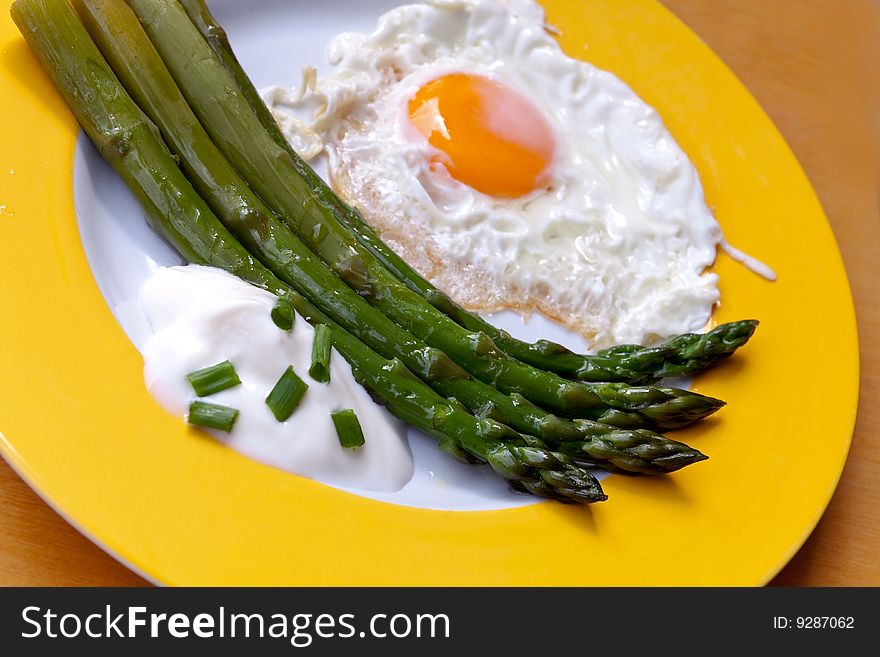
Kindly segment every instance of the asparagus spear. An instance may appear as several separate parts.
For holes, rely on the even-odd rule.
[[[259,93],[244,70],[239,63],[229,42],[225,30],[216,20],[203,0],[181,0],[180,2],[192,22],[234,79],[237,87],[253,110],[263,127],[279,146],[289,148],[288,142],[280,130],[274,118],[264,103]],[[322,180],[315,173],[314,177],[323,184]]]
[[[476,381],[445,360],[442,354],[414,338],[358,296],[340,280],[260,201],[221,155],[192,112],[130,8],[119,0],[76,0],[84,23],[127,90],[160,128],[169,145],[179,154],[183,168],[221,221],[277,275],[320,306],[348,330],[384,356],[399,358],[443,396],[456,399],[473,411],[541,438],[553,445],[569,442],[566,448],[573,456],[595,465],[634,472],[665,473],[705,458],[699,451],[648,431],[630,432],[589,421],[575,423],[555,418],[516,395],[509,397],[483,383]],[[654,464],[649,457],[634,462],[632,454],[641,449],[666,460]],[[609,445],[620,444],[620,450],[609,449]]]
[[[234,81],[175,0],[128,0],[188,101],[219,149],[252,187],[306,243],[357,292],[394,321],[430,345],[441,350],[473,375],[506,393],[519,393],[546,410],[570,416],[606,419],[606,408],[621,409],[627,416],[650,417],[655,420],[669,418],[679,425],[707,416],[723,406],[722,401],[674,388],[628,388],[620,384],[586,384],[567,380],[519,362],[500,351],[485,333],[465,330],[394,278],[375,257],[350,235],[326,207],[317,202],[303,177],[302,166],[268,136],[236,87]]]
[[[375,383],[371,389],[393,413],[432,435],[450,438],[475,457],[488,462],[502,477],[519,482],[534,493],[565,501],[592,502],[607,498],[590,472],[573,464],[568,457],[532,445],[508,427],[489,419],[478,419],[467,413],[460,405],[448,402],[408,373],[378,355],[344,331],[254,260],[223,226],[186,180],[154,127],[125,92],[66,0],[15,0],[11,10],[11,16],[88,136],[143,204],[155,228],[192,262],[224,268],[252,283],[283,296],[312,324],[325,323],[333,328],[334,344],[360,376]]]
[[[146,211],[148,221],[191,263],[208,264],[207,255],[215,248],[222,250],[235,240],[230,235],[215,234],[205,230],[210,209],[195,193],[160,140],[158,130],[121,90],[115,77],[66,2],[47,2],[15,2],[11,9],[12,17],[96,148],[134,193]],[[256,271],[257,263],[251,255],[242,250],[226,261],[226,269],[241,277]],[[270,275],[267,271],[264,279],[255,273],[250,281],[266,289]],[[121,95],[112,99],[108,90]]]
[[[643,347],[639,345],[619,345],[599,352],[586,358],[576,378],[586,381],[604,380],[646,384],[667,377],[684,377],[708,368],[729,357],[749,340],[758,326],[758,320],[742,320],[719,325],[705,334],[688,333],[677,336],[664,343],[654,347]]]
[[[301,160],[288,142],[233,52],[225,33],[203,0],[180,0],[190,19],[231,75],[248,104],[271,139],[286,150],[314,194],[355,237],[368,250],[401,282],[466,329],[487,334],[498,347],[509,355],[523,362],[567,377],[589,382],[617,382],[643,384],[654,382],[668,376],[689,376],[730,356],[750,339],[757,325],[755,320],[745,320],[722,325],[707,334],[684,334],[656,347],[646,348],[636,345],[625,351],[607,351],[594,356],[577,354],[558,344],[545,340],[529,343],[517,339],[474,313],[468,312],[415,271],[410,265],[387,246],[355,209],[343,202],[323,180]]]

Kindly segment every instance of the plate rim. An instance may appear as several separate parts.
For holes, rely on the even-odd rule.
[[[848,281],[838,246],[832,235],[832,257],[836,254],[837,266],[842,270],[846,301],[844,310],[848,315],[844,322],[851,330],[850,340],[856,341],[851,345],[849,369],[851,380],[850,401],[851,417],[843,420],[843,430],[846,436],[841,445],[843,449],[835,473],[824,492],[823,500],[815,510],[798,537],[788,543],[788,547],[775,563],[761,576],[751,580],[752,584],[764,584],[774,576],[801,547],[817,524],[829,502],[839,481],[851,442],[858,405],[859,367],[857,332],[854,307]],[[33,489],[69,522],[94,542],[133,570],[151,576],[151,570],[139,559],[133,559],[120,542],[112,540],[103,531],[96,531],[93,522],[78,520],[84,515],[71,512],[63,500],[53,494],[53,487],[26,458],[21,457],[15,447],[13,440],[0,434],[0,453]],[[62,183],[62,178],[54,178],[53,192],[63,194],[66,187],[69,201],[62,209],[62,214],[68,221],[72,216],[75,230],[76,219],[73,211],[71,163],[73,156],[73,146],[77,132],[71,118],[65,115],[65,110],[57,96],[42,107],[41,116],[51,124],[39,141],[43,144],[55,146],[54,155],[46,170],[54,174],[63,174],[66,166],[67,180]],[[59,276],[75,274],[81,280],[89,281],[92,289],[81,290],[86,296],[91,308],[100,315],[101,329],[105,334],[122,333],[105,304],[102,313],[99,306],[104,303],[96,284],[86,263],[86,272],[81,269],[86,257],[78,243],[64,245],[58,238],[58,234],[64,233],[68,239],[71,235],[70,226],[52,226],[56,230],[55,247],[60,255],[61,263],[56,272]],[[676,32],[682,29],[702,46],[702,56],[716,60],[727,76],[731,76],[738,86],[737,92],[742,96],[743,92],[753,106],[750,111],[759,113],[766,122],[770,121],[751,94],[710,48],[666,8],[652,0],[637,0],[626,6],[634,11],[645,11],[664,23],[665,29]],[[787,156],[796,166],[797,171],[806,184],[805,193],[813,195],[811,201],[816,204],[829,232],[830,226],[800,165],[782,136],[771,122],[773,132],[787,152]],[[22,198],[22,204],[29,207],[35,200],[34,180],[21,182],[16,192],[4,192],[11,198]],[[112,352],[127,358],[139,358],[132,346],[123,344],[117,334],[113,341]],[[7,15],[4,21],[5,28],[0,28],[0,35],[6,40],[11,36],[20,40]],[[602,11],[611,11],[608,0],[591,0],[588,4],[594,9],[598,8]],[[299,482],[296,487],[301,492],[306,491],[311,498],[315,493],[315,484]],[[548,3],[551,9],[550,20],[562,10],[559,6],[561,2],[552,0]],[[247,466],[250,478],[259,477],[262,466]],[[14,116],[13,124],[25,126],[25,120],[33,121],[33,117]],[[7,84],[11,81],[4,66],[0,80]],[[485,512],[465,512],[471,514],[504,514],[508,512],[489,511]],[[169,428],[174,422],[168,417],[159,423]],[[14,90],[22,91],[20,79],[13,81]],[[179,582],[191,579],[178,573]],[[229,455],[218,457],[224,462],[229,462]],[[139,403],[144,403],[144,394],[139,394]],[[213,456],[217,456],[217,450],[208,447]],[[712,386],[701,378],[700,385]],[[178,427],[174,435],[179,436],[183,433]],[[10,204],[13,208],[19,203],[16,199]],[[538,513],[546,517],[545,508]],[[7,140],[7,136],[3,136],[3,145]],[[156,576],[157,582],[165,579]],[[167,580],[173,582],[177,579],[173,577]],[[14,111],[7,108],[7,115]],[[31,69],[36,70],[36,65],[32,64]],[[18,52],[19,61],[24,61]],[[128,340],[122,334],[122,341]],[[154,408],[154,414],[161,412]],[[454,514],[460,512],[441,512]]]

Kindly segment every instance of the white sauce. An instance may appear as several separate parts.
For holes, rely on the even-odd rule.
[[[286,333],[273,324],[270,314],[277,297],[218,269],[192,265],[158,269],[142,286],[139,300],[155,333],[144,345],[145,381],[150,392],[167,411],[183,419],[195,394],[184,375],[229,359],[243,384],[208,397],[206,401],[236,408],[241,412],[231,433],[209,431],[216,439],[254,460],[330,484],[384,492],[398,490],[412,477],[413,462],[405,437],[405,425],[375,403],[355,381],[347,363],[334,351],[331,366],[331,382],[324,385],[308,377],[314,330],[299,316],[292,331]],[[264,402],[266,397],[289,364],[310,387],[300,405],[287,421],[278,423]],[[365,446],[352,450],[341,447],[329,414],[332,410],[354,408],[365,435]]]

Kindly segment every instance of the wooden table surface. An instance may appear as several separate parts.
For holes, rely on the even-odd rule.
[[[834,228],[847,267],[858,314],[862,357],[861,402],[852,450],[836,494],[812,537],[772,583],[789,586],[830,585],[880,585],[880,484],[880,349],[880,299],[875,286],[880,280],[880,213],[878,209],[878,174],[880,170],[880,3],[875,0],[665,0],[665,4],[692,27],[742,79],[789,141],[817,191]],[[50,509],[0,459],[0,585],[142,585],[146,582],[97,548]]]

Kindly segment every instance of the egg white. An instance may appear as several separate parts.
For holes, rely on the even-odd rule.
[[[389,244],[426,277],[468,308],[484,311],[507,309],[542,312],[590,338],[596,347],[625,342],[645,343],[705,326],[718,299],[717,275],[707,272],[723,234],[705,203],[698,173],[653,110],[616,76],[565,55],[545,28],[543,10],[531,0],[437,0],[399,7],[381,17],[373,34],[345,33],[335,38],[327,48],[333,74],[309,83],[293,95],[272,89],[267,98],[295,144],[309,157],[325,149],[331,181],[343,197],[359,208]],[[444,167],[430,164],[436,152],[408,121],[408,102],[423,84],[451,72],[489,76],[526,96],[544,115],[556,135],[556,155],[549,187],[516,199],[491,198],[452,178]],[[306,109],[311,115],[305,123],[297,118]]]

